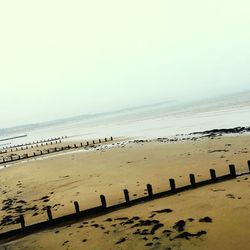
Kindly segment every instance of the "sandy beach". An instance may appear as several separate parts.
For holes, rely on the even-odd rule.
[[[74,212],[73,202],[78,200],[81,210],[100,205],[100,194],[106,195],[108,205],[116,204],[124,201],[123,189],[128,188],[132,199],[146,195],[146,184],[151,183],[155,192],[169,190],[168,178],[175,178],[178,187],[189,183],[189,173],[195,174],[197,181],[209,179],[209,169],[214,168],[219,176],[228,173],[228,164],[235,164],[238,172],[248,171],[247,163],[249,159],[250,137],[248,133],[240,135],[230,135],[181,140],[171,140],[160,138],[153,140],[122,140],[96,146],[87,150],[75,150],[64,153],[57,153],[50,155],[16,163],[1,170],[1,199],[2,207],[0,214],[2,219],[0,230],[2,232],[21,227],[13,222],[22,214],[24,214],[27,225],[47,220],[46,206],[51,206],[54,218]],[[206,250],[216,239],[215,235],[218,228],[217,224],[223,208],[228,214],[218,225],[222,226],[225,220],[225,228],[233,235],[237,235],[237,241],[241,242],[246,230],[240,221],[233,219],[241,217],[246,223],[249,201],[249,195],[246,190],[250,183],[243,178],[238,181],[230,181],[206,188],[189,192],[169,198],[165,198],[125,210],[115,212],[112,217],[126,217],[130,218],[134,215],[147,219],[153,205],[153,211],[167,208],[176,211],[164,217],[166,213],[156,213],[156,217],[168,225],[166,230],[179,219],[194,217],[196,221],[209,215],[216,219],[217,223],[209,224],[189,223],[193,233],[198,230],[204,230],[198,225],[204,225],[204,229],[207,233],[195,240],[191,245],[186,245],[188,241],[170,241],[169,236],[163,239],[159,236],[158,246],[147,245],[153,249],[164,249],[162,243],[174,249],[186,249],[196,246],[198,250],[202,243]],[[116,236],[99,229],[94,230],[95,226],[86,228],[86,234],[91,236],[92,240],[86,241],[84,246],[79,239],[69,244],[61,245],[68,234],[75,233],[72,228],[76,228],[80,225],[76,224],[69,228],[58,229],[61,233],[54,237],[48,236],[54,234],[53,230],[42,232],[8,244],[8,249],[14,249],[19,246],[23,249],[46,249],[50,248],[59,249],[75,249],[78,244],[85,249],[144,249],[145,244],[152,242],[138,241],[134,238],[127,237],[123,244],[114,244],[122,235],[133,234],[130,228],[119,226],[120,233]],[[112,244],[101,248],[106,240],[98,240],[99,248],[93,240],[96,231],[99,238],[108,236]],[[235,215],[236,205],[242,208],[239,216]],[[237,231],[230,227],[231,223],[238,223]],[[43,237],[48,237],[54,239],[47,244]],[[104,219],[100,217],[97,224],[101,224]],[[225,190],[220,192],[212,191],[212,189]],[[221,244],[218,239],[218,250]],[[229,245],[227,249],[235,249]],[[233,198],[236,203],[230,203]],[[238,197],[246,196],[243,200]],[[230,193],[233,197],[227,197]],[[214,232],[211,228],[217,228]],[[212,230],[211,236],[207,236]],[[239,188],[242,184],[245,187]]]
[[[1,121],[0,126],[0,250],[199,250],[250,250],[250,90],[249,77],[250,53],[249,16],[250,1],[243,0],[231,1],[220,0],[206,1],[172,1],[168,0],[150,1],[139,0],[125,1],[68,1],[56,0],[48,1],[1,1],[0,8],[1,39],[0,44]]]
[[[250,196],[248,191],[250,182],[249,178],[245,177],[212,186],[198,189],[176,196],[161,199],[102,216],[86,221],[80,221],[77,223],[40,232],[12,242],[4,244],[2,249],[94,249],[100,250],[105,249],[214,249],[249,249],[249,235],[250,231],[249,227],[250,217],[249,207],[250,203]]]

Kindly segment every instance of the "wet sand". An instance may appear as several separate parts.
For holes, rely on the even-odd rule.
[[[175,178],[177,186],[189,183],[188,173],[195,173],[197,181],[209,178],[209,168],[215,168],[219,176],[228,173],[228,165],[232,163],[236,165],[237,171],[241,172],[247,170],[247,160],[249,160],[250,136],[247,134],[234,136],[220,136],[213,138],[201,138],[197,140],[169,141],[163,139],[151,141],[119,142],[109,143],[86,152],[78,150],[64,154],[53,155],[39,159],[18,163],[1,171],[1,198],[2,208],[0,215],[2,219],[0,229],[1,233],[20,226],[12,223],[22,212],[25,216],[26,225],[48,219],[44,208],[50,204],[54,217],[74,212],[73,202],[78,201],[81,209],[89,208],[100,204],[99,194],[105,194],[109,205],[124,201],[122,189],[127,188],[130,192],[131,198],[146,195],[146,184],[151,183],[155,192],[169,190],[168,178]],[[174,220],[184,218],[185,212],[181,213],[184,207],[189,206],[194,208],[187,216],[197,215],[205,217],[207,212],[205,204],[204,213],[198,214],[203,211],[201,203],[200,191],[196,190],[198,196],[189,202],[189,198],[185,198],[186,202],[179,203],[179,213],[177,217],[169,218],[174,224]],[[214,192],[209,189],[214,187],[209,187],[203,197],[210,197],[209,193],[220,201],[219,196],[220,192]],[[170,200],[179,198],[172,197],[151,202],[159,210],[156,204],[163,202],[171,204]],[[220,214],[209,199],[204,199],[211,207],[211,212]],[[51,248],[59,247],[59,242],[53,242],[56,238],[47,242]],[[41,242],[42,236],[48,233],[40,233],[29,237],[36,237],[37,242]],[[242,199],[226,197],[226,200],[237,200],[237,204],[242,203]],[[120,248],[120,244],[115,245],[117,249],[127,249],[129,240],[126,244]],[[116,237],[111,235],[110,240],[115,244]],[[188,194],[181,195],[182,198],[188,195],[192,197],[193,191]],[[221,185],[219,189],[225,189],[224,183],[215,185]],[[149,202],[141,210],[148,210]],[[178,207],[166,206],[176,211]],[[20,241],[21,246],[28,237]],[[144,220],[147,219],[147,214],[142,215]],[[146,244],[138,242],[141,248]],[[236,222],[238,231],[241,224]],[[87,249],[97,249],[89,245]],[[133,214],[140,216],[135,209]],[[226,194],[231,194],[228,187]],[[232,185],[232,188],[243,181]],[[247,207],[248,203],[240,205]],[[137,244],[135,240],[131,245]],[[121,226],[121,231],[126,230]],[[107,247],[103,249],[115,249]],[[106,234],[101,233],[100,237]],[[122,213],[127,213],[124,209]]]

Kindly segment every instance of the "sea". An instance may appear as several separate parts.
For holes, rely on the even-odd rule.
[[[171,101],[137,107],[110,112],[84,115],[57,120],[8,128],[0,128],[0,148],[23,144],[35,141],[44,140],[58,137],[67,136],[67,140],[90,140],[108,137],[121,138],[133,138],[138,139],[166,137],[219,128],[230,128],[242,126],[250,126],[250,91],[213,98],[209,98],[197,101]],[[12,138],[20,136],[20,138]]]

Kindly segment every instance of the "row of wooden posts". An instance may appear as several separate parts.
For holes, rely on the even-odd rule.
[[[2,163],[7,163],[19,160],[30,158],[43,155],[47,155],[46,154],[58,152],[75,148],[75,149],[84,147],[89,146],[91,145],[91,142],[87,141],[86,144],[82,143],[78,146],[75,143],[73,147],[69,145],[65,147],[57,147],[43,150],[39,150],[39,152],[34,152],[32,155],[26,154],[15,156],[4,157],[3,156],[2,161],[0,161],[0,165]],[[98,139],[98,141],[92,140],[92,145],[100,143],[104,142],[113,141],[113,137],[110,137],[110,140],[106,138],[102,139]]]
[[[64,216],[54,219],[52,214],[51,206],[47,206],[46,209],[48,218],[47,222],[51,222],[55,220],[56,223],[53,224],[65,222],[68,220],[83,218],[87,216],[97,215],[101,213],[105,213],[110,212],[130,206],[138,204],[146,201],[165,196],[169,196],[181,192],[199,187],[231,179],[238,177],[237,176],[235,165],[230,164],[229,167],[229,174],[221,176],[217,176],[215,169],[210,169],[210,179],[200,182],[196,182],[195,175],[190,173],[189,176],[190,184],[186,186],[176,187],[175,179],[171,178],[169,181],[170,190],[157,193],[153,193],[153,188],[151,184],[146,184],[147,192],[147,196],[142,197],[131,200],[130,198],[128,189],[123,190],[125,202],[115,205],[108,207],[107,204],[106,198],[104,195],[100,195],[101,206],[82,211],[81,212],[79,204],[76,200],[74,203],[75,213],[67,216]],[[20,215],[20,220],[21,228],[24,229],[26,228],[24,215]],[[244,173],[239,174],[239,176],[245,174],[250,174],[250,161],[248,161],[248,171]],[[45,227],[50,224],[44,224]],[[1,239],[1,233],[0,236]]]
[[[11,151],[9,152],[16,151],[18,150],[19,147],[22,151],[24,149],[28,149],[28,146],[31,146],[36,145],[38,148],[38,144],[41,144],[43,147],[43,144],[49,145],[46,143],[50,143],[51,144],[56,141],[60,141],[65,138],[67,138],[67,136],[64,136],[60,137],[47,139],[36,141],[31,142],[22,144],[19,144],[7,147],[3,147],[4,150],[2,150],[1,149],[0,154],[7,153],[9,148]],[[13,150],[14,149],[16,150]]]

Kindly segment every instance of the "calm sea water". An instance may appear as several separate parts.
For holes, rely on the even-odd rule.
[[[27,137],[0,142],[0,146],[17,144],[55,137],[67,135],[69,139],[78,139],[76,138],[89,139],[102,138],[111,136],[116,137],[126,137],[147,138],[171,136],[177,134],[184,134],[196,131],[200,131],[217,128],[228,128],[240,126],[250,126],[250,92],[238,94],[196,102],[184,103],[177,102],[165,103],[120,111],[89,116],[83,116],[40,124],[32,126],[24,126],[17,128],[6,129],[0,133],[0,138],[24,134],[27,134]]]

